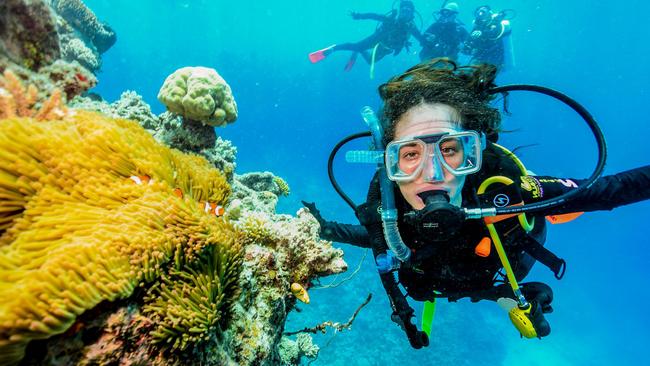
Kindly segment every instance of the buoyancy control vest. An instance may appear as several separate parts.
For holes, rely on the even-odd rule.
[[[484,257],[476,255],[475,248],[481,239],[488,236],[486,227],[482,220],[466,220],[458,234],[443,241],[432,241],[421,235],[403,219],[405,213],[412,209],[396,189],[395,200],[399,215],[399,227],[404,241],[413,252],[413,258],[409,266],[403,266],[398,270],[399,280],[412,298],[420,301],[437,297],[456,297],[458,294],[488,289],[501,279],[500,272],[503,266],[494,250]],[[543,247],[546,237],[546,224],[543,216],[534,218],[536,223],[532,231],[528,232],[522,229],[516,217],[509,218],[494,224],[501,235],[503,244],[517,279],[523,279],[529,272],[536,260],[540,260],[555,272],[557,277],[564,262]],[[479,205],[482,200],[489,199],[490,191],[480,196],[476,193],[479,185],[486,179],[493,176],[505,176],[516,181],[523,173],[515,158],[506,151],[495,144],[489,143],[484,152],[483,168],[477,173],[467,177],[462,191],[463,205]],[[366,203],[358,207],[357,214],[358,218],[368,231],[375,255],[385,252],[388,248],[381,230],[380,199],[378,178],[374,177],[370,186]]]

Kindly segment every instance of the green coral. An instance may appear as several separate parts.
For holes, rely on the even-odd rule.
[[[156,342],[168,345],[173,349],[185,350],[189,346],[194,346],[199,342],[208,340],[211,335],[217,333],[219,322],[226,320],[229,313],[229,308],[239,294],[236,281],[239,273],[242,260],[240,251],[217,245],[207,248],[205,253],[195,263],[187,263],[171,270],[169,275],[164,275],[161,281],[149,289],[145,301],[144,312],[157,326],[151,334]],[[182,261],[176,260],[176,266]]]
[[[167,77],[158,94],[158,99],[172,112],[188,119],[199,121],[206,125],[213,126],[220,126],[234,122],[237,118],[237,106],[229,86],[226,82],[214,69],[202,67],[184,67],[176,71]]]
[[[276,185],[277,185],[280,195],[284,196],[288,196],[290,193],[290,189],[288,184],[285,180],[278,176],[274,176],[273,180]]]

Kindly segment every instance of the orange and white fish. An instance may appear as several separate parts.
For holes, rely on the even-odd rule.
[[[219,216],[223,216],[225,213],[225,208],[221,206],[214,203],[209,202],[205,201],[207,202],[202,203],[204,212],[205,212],[212,215]]]
[[[135,184],[140,185],[145,184],[149,185],[153,182],[152,178],[147,175],[143,175],[139,176],[134,175],[129,177],[129,179],[133,181]]]
[[[181,200],[184,196],[182,190],[180,188],[176,188],[173,190],[173,194],[179,198],[181,198]]]

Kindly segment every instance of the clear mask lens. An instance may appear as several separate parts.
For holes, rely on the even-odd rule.
[[[441,180],[444,176],[443,168],[457,176],[475,173],[480,169],[482,148],[479,135],[472,130],[459,133],[421,136],[411,140],[391,142],[387,147],[385,158],[388,177],[394,181],[409,181],[414,179],[422,172],[426,175],[424,180]]]

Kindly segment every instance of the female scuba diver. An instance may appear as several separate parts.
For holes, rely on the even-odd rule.
[[[435,298],[482,300],[496,301],[509,312],[510,319],[522,336],[529,338],[542,337],[550,334],[550,327],[543,314],[552,311],[553,292],[548,285],[539,282],[517,283],[526,277],[535,261],[539,261],[551,269],[559,280],[564,274],[566,263],[543,246],[546,235],[545,219],[555,223],[566,222],[586,211],[608,210],[650,198],[650,165],[602,178],[606,152],[602,133],[587,111],[570,98],[554,90],[536,86],[518,85],[495,87],[496,67],[492,65],[460,67],[447,59],[435,59],[416,66],[379,87],[379,92],[384,104],[379,121],[367,106],[362,113],[371,131],[350,136],[339,143],[330,156],[330,175],[335,188],[354,209],[361,225],[343,224],[324,220],[313,203],[302,202],[321,224],[321,238],[372,249],[382,283],[390,300],[393,320],[403,328],[413,348],[428,346]],[[515,155],[497,143],[501,117],[498,110],[489,105],[495,94],[514,90],[536,91],[560,99],[579,113],[589,125],[599,146],[599,160],[593,174],[584,180],[529,175]],[[350,140],[365,136],[373,136],[374,151],[348,152],[345,158],[350,162],[370,162],[377,165],[365,203],[357,206],[343,193],[333,179],[331,164],[338,149]],[[406,297],[425,302],[422,331],[412,322],[413,312]],[[399,284],[407,291],[404,296]]]

